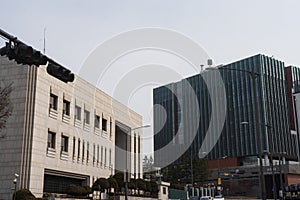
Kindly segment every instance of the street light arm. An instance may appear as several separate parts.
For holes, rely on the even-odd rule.
[[[254,75],[254,77],[257,77],[261,74],[257,72],[256,73],[253,69],[252,71],[242,69],[234,68],[221,67],[223,66],[219,67],[207,67],[206,70],[223,70],[238,71],[248,73],[252,75]]]
[[[143,125],[143,126],[132,128],[131,131],[142,128],[147,128],[152,126],[148,125]]]

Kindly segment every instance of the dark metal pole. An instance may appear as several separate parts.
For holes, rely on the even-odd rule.
[[[125,188],[125,200],[128,200],[128,181],[127,180],[128,176],[128,172],[126,170],[126,175],[125,179],[126,177]]]
[[[296,133],[297,143],[297,149],[298,153],[297,151],[298,157],[298,161],[300,165],[300,150],[299,146],[300,142],[299,135],[299,130],[298,117],[296,103],[296,96],[293,95],[294,107],[294,111],[296,126],[296,131],[297,135]]]
[[[129,131],[126,135],[126,141],[125,139],[126,143],[125,145],[126,151],[126,168],[124,176],[125,176],[125,200],[128,200],[128,154],[127,156],[128,152],[128,133],[132,131],[130,129]]]
[[[266,199],[265,192],[265,182],[263,168],[261,142],[261,135],[260,130],[258,116],[259,118],[258,110],[257,97],[256,84],[256,80],[257,74],[252,69],[251,75],[253,88],[254,98],[255,116],[256,131],[257,135],[256,136],[256,140],[258,148],[258,152],[260,168],[260,178],[261,194],[261,198],[264,200]]]
[[[283,187],[282,172],[282,153],[280,153],[279,157],[279,161],[280,175],[280,192],[281,190],[279,197],[280,195],[280,199],[284,198],[283,197]]]
[[[219,185],[220,172],[220,156],[218,159],[218,175],[217,182]]]
[[[275,179],[274,169],[272,168],[274,168],[273,161],[273,153],[270,153],[271,161],[271,168],[272,176],[273,190],[273,196],[274,200],[277,200],[277,189]]]
[[[273,157],[274,151],[273,142],[273,138],[271,134],[271,127],[272,127],[270,123],[270,110],[267,110],[268,123],[267,126],[267,133],[268,137],[269,151],[271,163],[271,168],[272,178],[272,182],[273,188],[272,186],[273,192],[273,198],[276,200],[277,200],[277,191],[275,177],[274,172]],[[268,94],[266,95],[267,103],[270,103],[269,102]],[[267,109],[268,108],[268,104],[267,105]]]
[[[193,188],[194,183],[193,170],[193,151],[191,147],[191,184]]]

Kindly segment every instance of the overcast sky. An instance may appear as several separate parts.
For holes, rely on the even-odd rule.
[[[299,24],[300,18],[300,1],[296,0],[279,1],[275,0],[253,0],[249,1],[233,0],[201,0],[189,1],[163,0],[101,1],[51,1],[31,0],[23,1],[2,1],[0,15],[1,23],[0,28],[38,49],[43,50],[43,32],[46,27],[46,54],[73,71],[78,74],[83,64],[88,57],[101,43],[122,32],[145,27],[155,27],[173,30],[186,36],[198,43],[217,64],[227,63],[259,53],[272,56],[283,61],[288,65],[300,65],[300,28]],[[133,95],[130,100],[121,101],[143,115],[145,123],[151,123],[151,88],[159,85],[150,84],[141,91]],[[160,55],[156,52],[144,52],[143,56],[150,55],[156,59],[155,63],[174,63],[171,65],[186,66],[179,59],[165,55]],[[151,153],[152,139],[147,139],[144,150],[147,154]],[[116,68],[120,65],[131,68],[127,58],[114,64]],[[138,58],[142,65],[143,58],[139,55],[129,55],[132,63]],[[101,89],[113,96],[110,86],[106,84]],[[187,70],[181,75],[188,76],[194,72]],[[149,63],[149,56],[144,62]],[[137,103],[143,101],[143,105]],[[1,46],[5,43],[0,41]]]

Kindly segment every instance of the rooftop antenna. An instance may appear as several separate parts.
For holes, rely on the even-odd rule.
[[[44,28],[44,33],[43,46],[43,54],[47,53],[46,52],[46,28]]]
[[[212,59],[208,59],[207,62],[208,66],[211,67],[213,63],[213,60]]]
[[[201,64],[200,67],[200,72],[204,71],[203,70],[204,64]]]

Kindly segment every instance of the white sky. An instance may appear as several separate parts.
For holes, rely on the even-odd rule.
[[[283,61],[288,65],[300,65],[300,28],[299,24],[300,18],[300,1],[296,0],[281,1],[277,0],[253,0],[249,1],[233,0],[197,0],[193,1],[159,0],[150,0],[86,1],[60,1],[56,0],[50,1],[30,0],[20,1],[1,1],[0,28],[38,49],[43,50],[43,32],[46,27],[46,54],[73,71],[78,74],[82,65],[91,52],[104,41],[119,33],[137,28],[150,27],[156,27],[173,30],[179,32],[195,41],[204,48],[211,58],[218,64],[230,62],[259,53],[272,56]],[[158,85],[153,84],[144,88],[128,99],[124,101],[120,99],[124,103],[143,115],[145,124],[151,123],[151,88]],[[144,59],[140,54],[130,56],[133,66],[135,58],[148,64],[153,57],[156,62],[172,65],[185,66],[183,62],[171,56],[162,55],[151,51]],[[152,144],[151,139],[146,139],[144,151],[148,155],[152,150]],[[125,62],[129,67],[128,57],[113,64],[117,66],[121,64],[126,67]],[[112,96],[111,89],[108,83],[106,88],[100,88]],[[194,72],[187,70],[182,75],[187,76]],[[5,44],[0,39],[0,45]],[[150,135],[150,130],[145,132]]]

